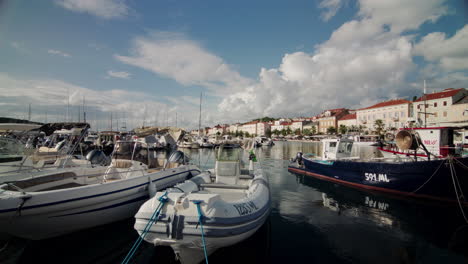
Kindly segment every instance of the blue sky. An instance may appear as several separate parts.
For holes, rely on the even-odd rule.
[[[409,98],[422,92],[422,80],[427,80],[429,91],[468,86],[468,6],[463,0],[399,0],[243,1],[175,1],[75,0],[31,1],[1,1],[0,8],[0,116],[27,118],[28,104],[32,105],[32,119],[39,121],[78,121],[78,109],[84,99],[88,120],[97,129],[109,128],[110,113],[129,127],[148,125],[175,125],[177,112],[177,125],[192,129],[198,125],[199,94],[203,92],[203,125],[244,121],[263,116],[310,116],[329,108],[343,107],[356,108],[393,98]],[[71,105],[67,116],[68,93]]]

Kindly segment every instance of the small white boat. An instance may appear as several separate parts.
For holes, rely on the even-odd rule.
[[[204,248],[208,256],[217,249],[235,244],[244,240],[252,235],[264,224],[270,213],[270,197],[268,180],[259,166],[254,167],[253,160],[250,161],[249,169],[241,169],[240,154],[239,149],[225,149],[222,144],[217,153],[215,169],[210,171],[203,172],[197,176],[163,192],[158,192],[155,197],[143,204],[135,216],[136,220],[135,228],[144,240],[155,245],[170,245],[182,263],[199,263],[204,257]],[[156,223],[149,222],[155,212],[160,205],[160,200],[166,201],[160,211],[160,215]]]
[[[184,165],[183,153],[179,152],[174,153],[169,160],[155,157],[155,152],[149,150],[148,146],[140,142],[117,141],[115,148],[111,165],[107,167],[101,166],[90,168],[83,167],[71,168],[66,171],[54,170],[40,176],[0,185],[0,232],[19,237],[30,239],[43,239],[117,221],[131,217],[136,213],[141,204],[157,191],[171,186],[199,173],[199,169],[193,165]]]

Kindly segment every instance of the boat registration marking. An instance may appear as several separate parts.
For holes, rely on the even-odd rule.
[[[249,214],[257,210],[258,210],[258,208],[253,201],[249,201],[251,202],[237,204],[233,204],[237,211],[241,216]]]
[[[390,182],[390,181],[387,176],[387,174],[378,173],[365,173],[365,180],[368,181],[385,182]]]

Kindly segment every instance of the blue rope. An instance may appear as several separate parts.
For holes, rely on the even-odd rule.
[[[199,223],[201,228],[201,232],[203,248],[205,257],[206,264],[208,264],[208,255],[207,253],[205,240],[204,236],[203,221],[203,213],[202,215],[200,204],[203,202],[199,200],[194,200],[193,202],[197,207],[197,209],[199,217]]]
[[[158,219],[160,212],[164,205],[168,200],[167,196],[167,192],[165,192],[162,196],[158,198],[160,202],[158,206],[150,218],[144,229],[141,234],[137,239],[130,250],[127,255],[122,262],[122,264],[125,264],[130,263],[129,262],[136,252],[138,248],[149,231],[154,222]]]

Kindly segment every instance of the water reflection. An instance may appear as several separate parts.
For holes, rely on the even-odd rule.
[[[288,160],[298,152],[319,154],[320,145],[316,143],[286,142],[278,142],[274,147],[263,147],[256,150],[258,159],[270,181],[272,208],[270,219],[254,236],[239,244],[219,250],[209,257],[210,263],[300,263],[304,262],[335,263],[466,263],[468,259],[468,227],[464,224],[457,207],[447,207],[405,200],[374,193],[370,193],[305,176],[292,174],[287,171]],[[42,241],[11,240],[11,245],[0,252],[0,263],[29,263],[33,262],[64,263],[118,263],[123,259],[137,237],[137,232],[133,229],[134,219],[129,219],[125,221],[95,228],[70,235]],[[176,263],[171,249],[143,243],[134,259],[135,263]],[[192,162],[205,169],[214,167],[215,160],[214,151],[210,149],[183,149]],[[355,148],[359,155],[375,155],[375,148],[368,147]],[[248,154],[244,152],[243,157],[247,161]]]

